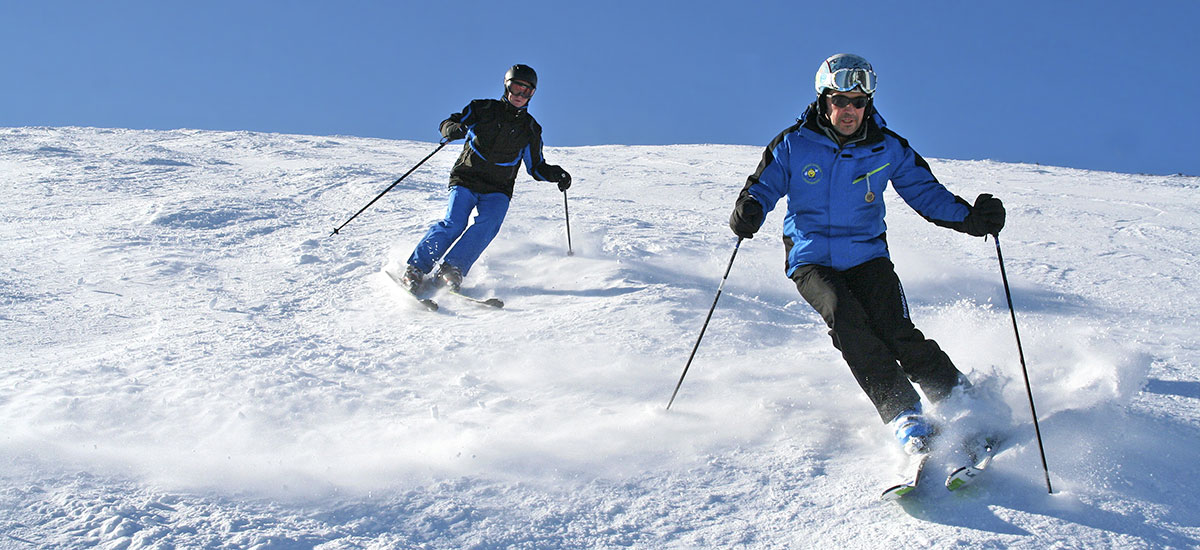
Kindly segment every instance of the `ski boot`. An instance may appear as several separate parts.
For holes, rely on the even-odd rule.
[[[463,276],[460,269],[452,265],[443,263],[440,267],[437,276],[437,281],[439,285],[446,287],[452,292],[459,292],[463,278]]]
[[[930,439],[933,434],[933,430],[923,414],[920,401],[915,406],[898,414],[888,425],[894,430],[895,436],[907,454],[912,455],[929,452]]]
[[[415,266],[409,264],[399,282],[411,293],[416,293],[420,287],[423,281],[425,273]]]

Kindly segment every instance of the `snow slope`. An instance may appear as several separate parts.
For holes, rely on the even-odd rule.
[[[471,293],[506,300],[499,312],[441,296],[442,311],[426,313],[380,271],[400,263],[445,206],[445,180],[459,145],[437,155],[334,237],[329,232],[435,147],[432,143],[232,132],[41,128],[0,128],[0,489],[0,548],[895,548],[1183,548],[1200,546],[1200,373],[1197,178],[1129,175],[997,162],[931,160],[935,174],[960,196],[994,192],[1010,209],[1002,244],[1055,492],[1046,489],[993,243],[941,229],[922,220],[889,191],[889,241],[918,326],[945,348],[964,372],[1000,396],[1013,413],[995,420],[1011,429],[1013,445],[976,486],[954,495],[931,483],[901,505],[877,500],[901,457],[811,311],[782,273],[781,213],[773,212],[759,237],[743,243],[699,352],[671,412],[664,411],[736,243],[725,223],[734,198],[761,155],[761,146],[694,145],[549,148],[546,156],[576,176],[569,198],[573,256],[568,257],[562,193],[522,175],[504,229],[465,281]]]

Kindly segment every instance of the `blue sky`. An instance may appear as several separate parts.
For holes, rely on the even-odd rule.
[[[475,98],[499,96],[503,72],[513,63],[527,63],[539,71],[540,87],[529,108],[545,128],[546,145],[719,143],[765,145],[813,100],[812,77],[822,58],[837,52],[854,52],[872,61],[879,75],[878,108],[891,125],[925,157],[996,160],[1137,173],[1200,175],[1196,131],[1200,117],[1190,103],[1199,96],[1200,3],[1193,0],[1128,2],[1009,1],[1005,2],[677,2],[629,1],[406,2],[328,1],[81,2],[0,0],[0,126],[85,126],[172,129],[189,128],[358,136],[437,141],[437,123]]]

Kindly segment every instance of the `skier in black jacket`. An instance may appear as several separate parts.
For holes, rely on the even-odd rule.
[[[440,126],[441,135],[448,141],[466,138],[466,143],[451,172],[449,205],[445,218],[432,226],[410,256],[401,281],[414,292],[437,263],[441,262],[435,277],[437,283],[457,290],[473,264],[497,234],[508,210],[520,164],[524,162],[527,171],[535,180],[556,182],[561,192],[571,186],[571,176],[559,166],[546,163],[542,155],[541,127],[526,108],[537,87],[537,73],[527,65],[518,64],[511,67],[505,75],[502,100],[480,99],[471,101],[461,112],[450,115]],[[476,212],[474,220],[468,227],[472,211]]]

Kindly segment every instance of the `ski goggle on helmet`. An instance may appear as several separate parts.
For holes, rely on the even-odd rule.
[[[822,62],[815,76],[815,88],[818,96],[828,90],[844,92],[852,91],[856,88],[867,94],[871,95],[875,92],[877,77],[869,62],[857,55],[841,53],[833,55]]]

